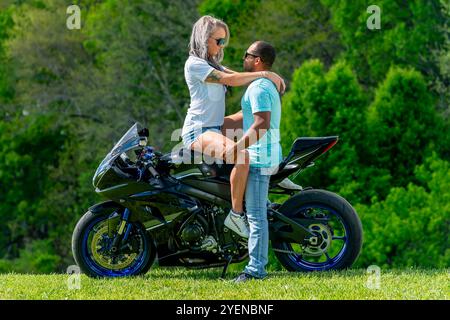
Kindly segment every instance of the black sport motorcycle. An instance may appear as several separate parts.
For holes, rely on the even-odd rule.
[[[194,268],[223,267],[223,278],[230,263],[240,262],[248,257],[247,239],[241,237],[223,225],[231,206],[229,175],[234,165],[214,163],[201,154],[191,150],[181,149],[164,155],[147,146],[148,130],[136,123],[125,134],[100,164],[92,180],[96,192],[110,200],[91,206],[76,225],[72,239],[72,248],[75,261],[84,273],[93,277],[118,277],[145,274],[157,259],[159,266],[182,266]],[[329,191],[310,188],[303,188],[291,182],[287,177],[313,165],[313,161],[336,144],[338,136],[299,138],[295,140],[289,153],[270,180],[270,192],[289,195],[288,199],[282,203],[268,203],[268,214],[270,238],[272,249],[282,265],[289,271],[313,271],[336,270],[350,267],[358,257],[362,244],[362,228],[360,220],[352,206],[342,197]]]

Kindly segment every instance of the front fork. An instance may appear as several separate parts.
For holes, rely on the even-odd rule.
[[[114,237],[110,250],[113,254],[117,253],[121,245],[121,243],[126,241],[129,235],[131,228],[132,224],[128,222],[130,214],[129,208],[125,208],[120,224],[119,229],[116,236]]]

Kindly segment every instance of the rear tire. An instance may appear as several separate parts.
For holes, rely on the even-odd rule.
[[[109,218],[110,213],[99,213],[95,214],[89,211],[84,214],[75,227],[72,238],[72,250],[75,261],[80,268],[82,272],[91,277],[117,277],[134,276],[146,273],[154,262],[156,255],[156,248],[153,241],[141,223],[137,222],[133,222],[133,235],[138,237],[142,246],[142,251],[138,257],[127,268],[115,270],[113,268],[109,269],[100,263],[88,252],[93,247],[89,240],[89,235],[95,226],[97,226]]]
[[[291,218],[299,217],[307,208],[322,208],[336,215],[336,220],[342,222],[345,235],[341,238],[345,238],[343,247],[334,260],[328,257],[326,262],[311,263],[301,257],[308,255],[303,252],[297,255],[286,253],[286,251],[292,252],[292,248],[291,244],[281,241],[272,241],[272,246],[276,256],[282,265],[289,271],[300,272],[338,270],[345,269],[351,267],[358,257],[362,248],[363,236],[363,232],[361,222],[356,212],[349,202],[342,197],[334,193],[325,190],[314,189],[303,191],[286,201],[278,210],[278,211]],[[331,240],[331,243],[338,240]]]

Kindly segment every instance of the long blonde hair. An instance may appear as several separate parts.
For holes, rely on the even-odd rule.
[[[224,28],[226,32],[226,40],[225,45],[229,44],[228,43],[230,34],[229,29],[226,23],[221,20],[208,15],[207,15],[200,18],[193,26],[192,32],[189,45],[189,55],[191,55],[205,60],[217,68],[222,69],[221,64],[224,55],[222,47],[217,55],[212,57],[208,56],[208,40],[213,32],[220,27]]]

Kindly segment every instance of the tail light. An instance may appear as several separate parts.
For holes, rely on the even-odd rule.
[[[321,154],[323,154],[333,147],[337,142],[338,141],[336,138],[336,140],[328,144],[328,146],[323,150]]]

